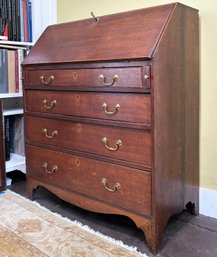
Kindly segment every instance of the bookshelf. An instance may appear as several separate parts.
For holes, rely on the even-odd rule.
[[[26,172],[25,158],[24,145],[24,129],[21,125],[23,124],[23,94],[22,85],[21,60],[18,68],[16,73],[9,74],[9,61],[7,58],[7,72],[1,70],[1,76],[3,75],[8,76],[8,80],[3,80],[7,85],[6,91],[4,93],[0,88],[1,114],[2,136],[0,140],[3,146],[4,156],[5,165],[3,165],[4,172],[6,173],[5,179],[7,187],[12,183],[11,179],[7,177],[7,173],[15,170],[19,170],[24,173]],[[0,41],[0,53],[3,48],[8,59],[8,51],[19,52],[21,51],[23,58],[30,50],[34,43],[28,42],[22,42],[4,41]],[[9,80],[9,76],[15,76],[13,80]],[[7,129],[5,124],[7,119],[8,125]],[[9,92],[13,88],[13,93]],[[15,69],[15,63],[13,67]],[[18,86],[14,85],[18,83]],[[12,85],[9,84],[12,82]],[[18,90],[18,92],[15,91]]]
[[[20,93],[0,93],[0,97],[1,99],[5,98],[9,98],[22,97],[23,96],[22,92],[18,92]]]
[[[9,133],[16,133],[21,130],[21,127],[16,125],[13,121],[13,126],[11,129],[11,121],[14,120],[18,120],[22,121],[23,117],[23,101],[22,96],[23,96],[22,92],[18,92],[20,93],[1,93],[0,95],[1,107],[1,113],[2,121],[1,119],[2,131],[3,134],[1,140],[5,154],[6,149],[5,138],[5,121],[7,117],[10,121],[10,132],[12,130],[14,131]],[[14,135],[10,136],[10,141],[12,140],[12,142],[10,142],[10,148],[13,141],[14,149],[12,150],[10,149],[10,160],[5,161],[5,165],[4,167],[6,175],[6,184],[8,187],[11,183],[11,179],[7,178],[7,173],[12,171],[15,170],[21,170],[24,174],[26,170],[25,161],[24,150],[22,154],[18,153],[14,150],[19,148],[21,148],[17,145],[22,144],[22,149],[24,149],[24,137],[23,132],[21,136],[22,137],[16,136]],[[4,160],[6,160],[6,156],[4,156]],[[22,128],[22,133],[23,131],[23,126]]]
[[[4,122],[6,117],[17,117],[21,119],[23,118],[23,94],[21,86],[18,92],[0,92],[0,191],[5,189],[11,182],[9,178],[7,178],[7,173],[15,170],[19,170],[25,173],[26,168],[25,163],[25,156],[12,152],[10,154],[10,160],[6,162],[5,149],[5,139]],[[41,0],[30,0],[32,7],[32,42],[21,42],[19,39],[18,41],[12,40],[6,40],[0,33],[0,49],[17,50],[19,49],[23,51],[28,52],[40,36],[44,29],[49,25],[56,23],[56,0],[49,0],[45,1]],[[0,73],[0,77],[6,76]]]

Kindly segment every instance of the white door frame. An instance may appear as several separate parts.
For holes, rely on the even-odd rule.
[[[58,23],[57,22],[57,0],[31,0],[32,2],[32,23],[33,39],[33,43],[35,43],[47,26]]]

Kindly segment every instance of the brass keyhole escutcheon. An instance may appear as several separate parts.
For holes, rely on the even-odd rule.
[[[81,131],[81,124],[76,124],[76,130],[79,134]]]
[[[76,166],[78,166],[79,168],[80,164],[80,160],[78,159],[76,159]]]

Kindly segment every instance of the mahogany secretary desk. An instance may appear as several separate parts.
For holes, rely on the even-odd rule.
[[[32,199],[33,191],[39,186],[44,186],[61,198],[80,207],[96,212],[125,215],[131,218],[139,228],[143,230],[149,247],[154,253],[160,249],[163,230],[172,215],[180,212],[187,206],[193,212],[198,213],[198,184],[199,176],[198,123],[199,67],[199,38],[198,11],[178,3],[165,5],[120,13],[49,26],[44,32],[23,63],[25,114],[25,128],[28,196]]]

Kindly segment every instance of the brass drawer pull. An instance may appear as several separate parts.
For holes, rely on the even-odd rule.
[[[57,102],[56,100],[51,101],[50,106],[47,105],[47,103],[48,101],[44,99],[43,102],[44,107],[47,109],[53,109],[55,106]]]
[[[109,115],[113,115],[117,113],[120,109],[120,105],[118,104],[116,104],[114,108],[116,110],[112,111],[108,111],[108,105],[105,103],[103,103],[102,107],[105,113],[105,114]]]
[[[113,147],[109,147],[108,144],[108,140],[105,136],[104,138],[103,136],[102,141],[104,144],[104,145],[108,150],[113,151],[117,151],[122,144],[122,141],[121,140],[117,140],[115,144],[115,145],[114,149]]]
[[[56,130],[52,131],[51,135],[48,135],[48,131],[45,127],[43,130],[44,135],[48,138],[51,139],[53,139],[58,133],[58,131]]]
[[[106,178],[102,178],[101,182],[102,184],[102,186],[103,184],[107,191],[108,190],[110,192],[115,192],[121,188],[121,186],[119,182],[118,182],[115,184],[113,189],[108,187],[107,184],[107,179]]]
[[[58,170],[58,166],[56,165],[53,166],[51,170],[49,170],[47,169],[48,165],[46,162],[43,164],[44,169],[46,173],[52,174]]]
[[[45,85],[49,85],[54,79],[54,76],[52,75],[47,79],[49,80],[45,81],[45,77],[44,76],[40,76],[40,78],[41,82]]]
[[[111,86],[115,84],[115,82],[119,79],[118,75],[114,75],[112,78],[112,82],[111,83],[107,83],[106,80],[107,80],[106,77],[105,78],[103,74],[101,74],[100,76],[99,74],[99,79],[103,84],[103,85],[107,86]]]

